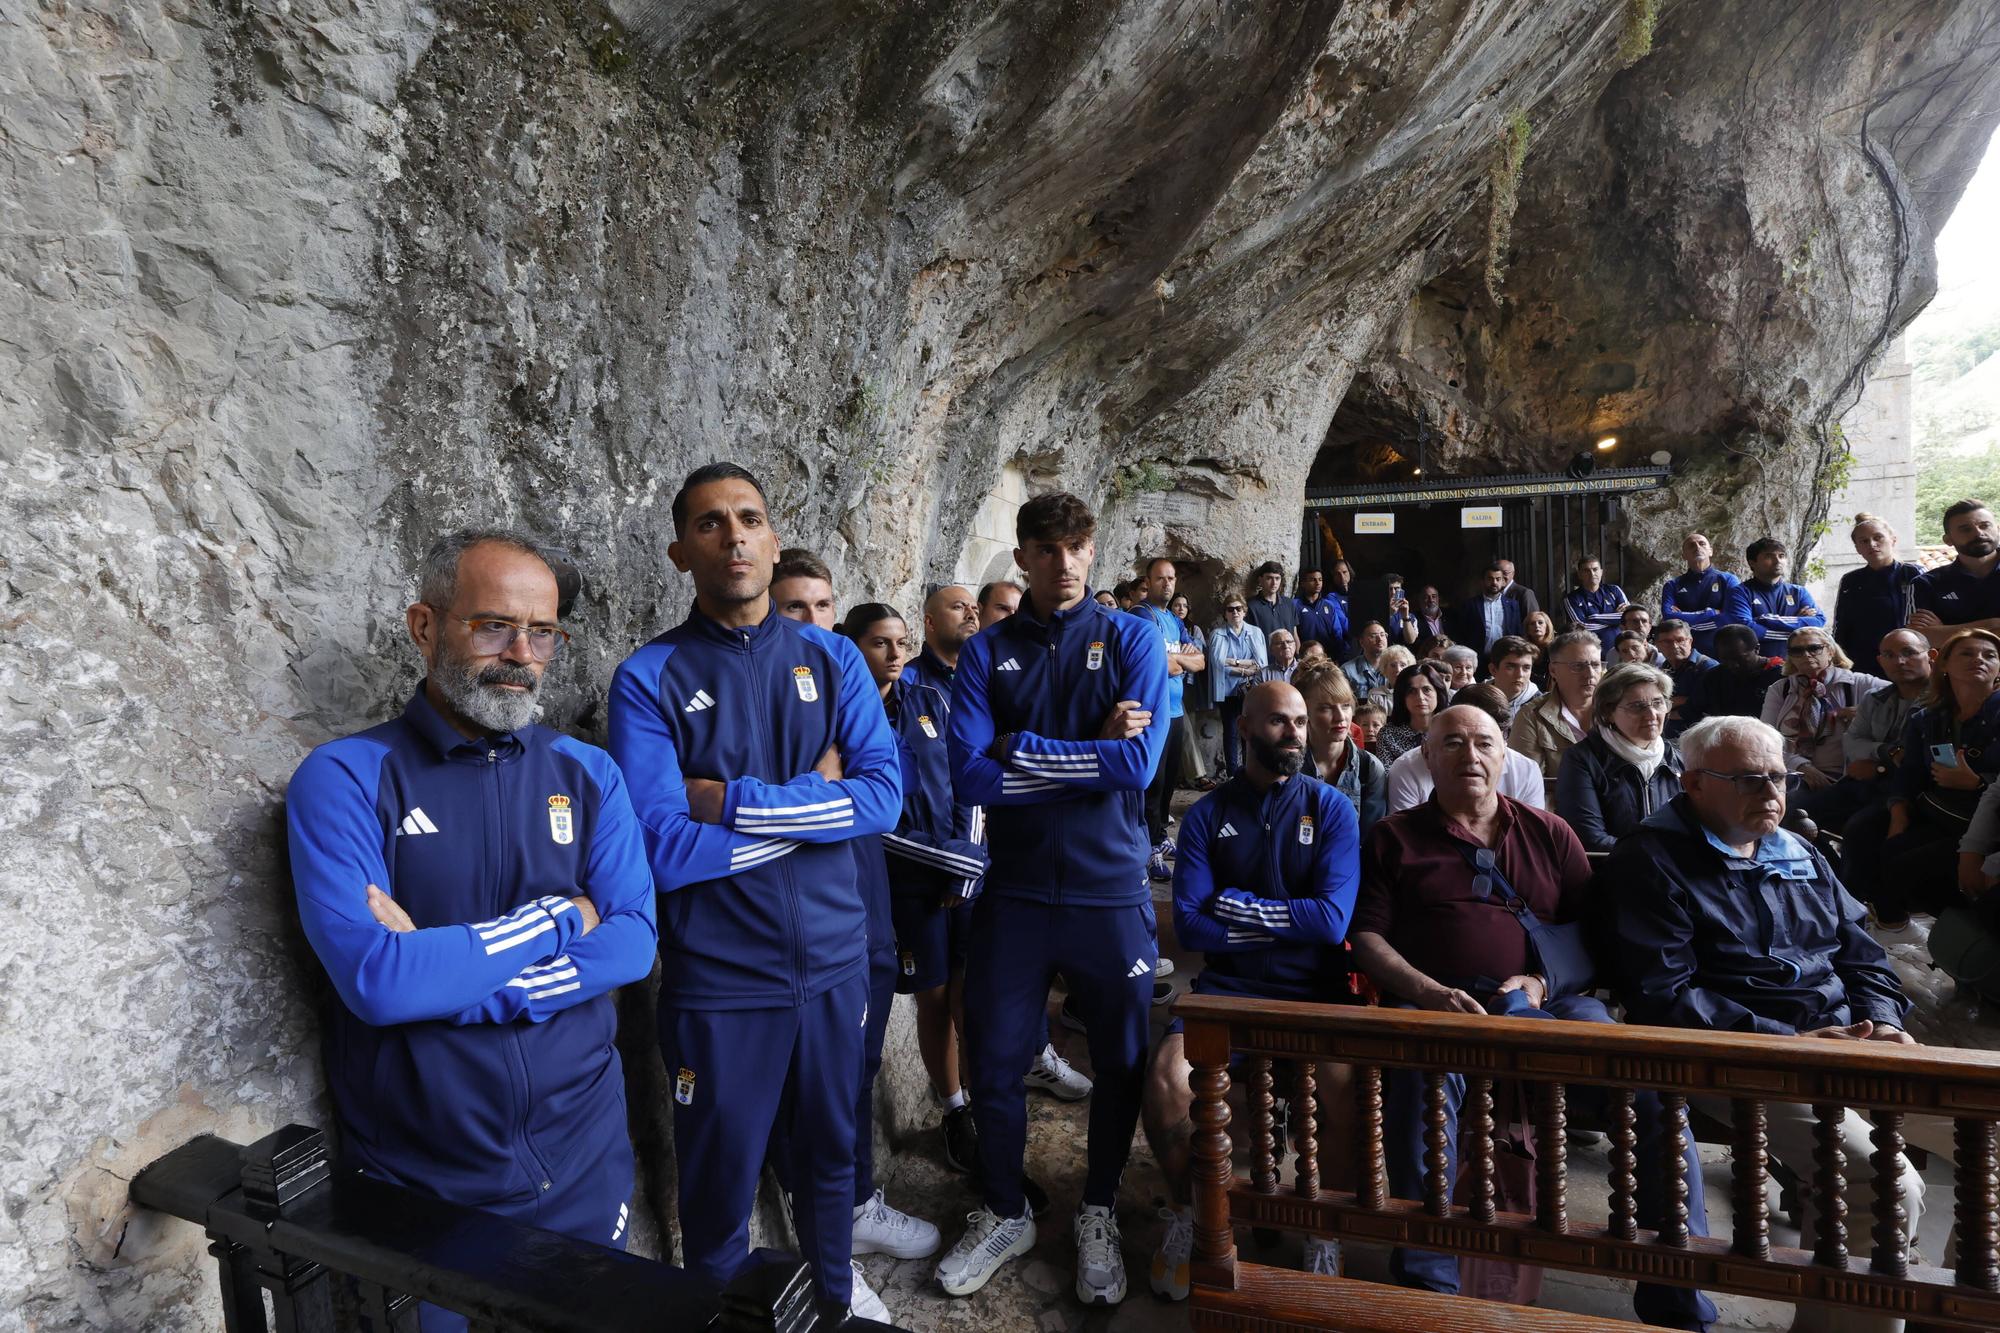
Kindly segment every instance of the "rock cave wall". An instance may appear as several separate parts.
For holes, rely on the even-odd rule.
[[[1231,573],[1296,547],[1299,490],[1357,370],[1409,413],[1456,422],[1468,470],[1537,465],[1546,443],[1613,417],[1729,480],[1752,468],[1773,523],[1805,529],[1826,435],[1872,350],[1928,297],[1928,251],[2000,109],[1992,2],[1786,7],[1694,0],[1659,5],[1654,52],[1623,71],[1618,48],[1637,0],[1041,0],[827,3],[333,0],[0,0],[0,700],[0,899],[18,924],[6,955],[0,1153],[0,1329],[211,1328],[210,1272],[193,1229],[133,1214],[122,1195],[135,1168],[204,1128],[246,1139],[290,1119],[324,1121],[308,960],[291,915],[278,819],[286,778],[308,747],[394,710],[418,675],[400,626],[409,564],[437,529],[469,520],[517,522],[574,551],[589,577],[548,720],[595,738],[612,665],[684,611],[690,588],[666,563],[667,499],[688,467],[726,455],[766,476],[785,535],[828,556],[845,595],[904,602],[956,562],[975,510],[1005,465],[1106,503],[1102,562],[1163,548]],[[1534,125],[1504,303],[1481,293],[1488,175],[1501,126],[1518,111]],[[647,1197],[663,1209],[671,1188],[644,987],[621,1006]],[[1734,519],[1683,493],[1644,515],[1647,533]],[[921,1116],[920,1078],[884,1089],[892,1133]],[[890,1066],[915,1068],[906,1027]]]

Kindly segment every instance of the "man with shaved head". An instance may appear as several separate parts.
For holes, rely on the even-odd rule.
[[[1174,880],[1174,916],[1180,940],[1206,954],[1205,966],[1191,986],[1195,992],[1331,1003],[1356,1003],[1341,949],[1357,890],[1358,826],[1356,809],[1340,791],[1300,772],[1306,753],[1308,712],[1299,690],[1276,680],[1251,687],[1237,723],[1246,753],[1244,771],[1194,804],[1184,821]],[[1148,1077],[1143,1116],[1147,1136],[1174,1195],[1166,1230],[1152,1262],[1151,1281],[1155,1293],[1177,1301],[1187,1297],[1192,1236],[1190,1149],[1192,1093],[1181,1025],[1176,1019],[1155,1053]],[[1327,1137],[1321,1162],[1338,1189],[1348,1135],[1344,1124]],[[1310,1271],[1338,1274],[1337,1242],[1315,1237],[1307,1241]]]
[[[960,649],[981,627],[981,611],[973,593],[964,586],[949,584],[938,587],[926,598],[923,608],[924,647],[903,671],[905,681],[932,687],[949,702]]]
[[[1584,992],[1597,980],[1581,929],[1591,885],[1590,865],[1578,837],[1558,818],[1499,793],[1507,743],[1493,717],[1474,706],[1454,706],[1434,716],[1422,746],[1436,788],[1428,801],[1379,821],[1370,837],[1351,934],[1355,962],[1381,989],[1385,1003],[1446,1012],[1611,1023],[1604,1002]],[[1385,1117],[1390,1187],[1398,1198],[1422,1200],[1425,1171],[1424,1076],[1420,1070],[1391,1073]],[[1635,1291],[1635,1310],[1643,1323],[1681,1329],[1702,1329],[1717,1317],[1713,1306],[1697,1291],[1642,1282]],[[1391,1253],[1391,1273],[1403,1285],[1450,1294],[1458,1291],[1458,1261],[1450,1255],[1399,1248]],[[1655,1161],[1662,1122],[1657,1094],[1637,1093],[1641,1161]],[[1696,1235],[1707,1235],[1699,1166],[1690,1137],[1683,1145],[1688,1168],[1690,1227]],[[1641,1225],[1657,1227],[1665,1214],[1659,1173],[1642,1173],[1638,1204]],[[1454,1127],[1464,1092],[1463,1076],[1446,1076],[1446,1119]],[[1448,1131],[1446,1182],[1456,1181],[1456,1129]],[[1577,1088],[1575,1107],[1589,1115],[1592,1098]]]

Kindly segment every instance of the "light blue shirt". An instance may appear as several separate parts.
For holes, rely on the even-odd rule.
[[[1261,676],[1241,676],[1230,671],[1227,665],[1229,659],[1254,659],[1261,668],[1269,663],[1264,632],[1248,622],[1247,617],[1241,629],[1233,631],[1225,624],[1214,626],[1208,637],[1207,650],[1212,691],[1217,702],[1232,697],[1259,680]]]

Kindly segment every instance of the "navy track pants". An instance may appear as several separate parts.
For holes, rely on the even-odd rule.
[[[964,1008],[972,1106],[978,1133],[981,1186],[985,1206],[1003,1218],[1019,1217],[1027,1210],[1021,1184],[1026,1142],[1027,1115],[1023,1077],[1045,1042],[1048,988],[1059,970],[1085,1023],[1095,1084],[1089,1113],[1085,1204],[1113,1205],[1139,1117],[1148,1052],[1148,1022],[1157,956],[1156,923],[1151,901],[1125,906],[1054,905],[988,894],[977,900],[968,949]]]
[[[784,1126],[779,1142],[788,1144],[795,1227],[820,1299],[845,1307],[851,1295],[850,1253],[854,1196],[857,1088],[862,1072],[870,977],[861,970],[799,1007],[739,1010],[678,1009],[663,999],[658,1013],[661,1050],[672,1093],[680,1225],[686,1267],[724,1285],[750,1264],[749,1223],[757,1182],[774,1127]]]

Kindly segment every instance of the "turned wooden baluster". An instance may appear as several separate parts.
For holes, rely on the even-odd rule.
[[[1611,1124],[1610,1182],[1612,1189],[1611,1209],[1607,1230],[1612,1238],[1629,1241],[1636,1240],[1638,1235],[1637,1214],[1637,1117],[1634,1088],[1620,1087],[1611,1090],[1610,1116]]]
[[[1470,1215],[1475,1221],[1492,1223],[1496,1216],[1495,1122],[1493,1080],[1489,1077],[1469,1078],[1465,1108],[1470,1117],[1469,1124],[1473,1170],[1472,1193],[1469,1203]],[[1465,1146],[1467,1134],[1460,1134],[1461,1149]]]
[[[1566,1190],[1567,1140],[1566,1089],[1562,1083],[1539,1084],[1536,1090],[1537,1152],[1537,1202],[1538,1222],[1546,1231],[1564,1235],[1568,1230]]]
[[[1764,1261],[1772,1257],[1767,1190],[1769,1153],[1766,1105],[1760,1100],[1740,1099],[1733,1102],[1734,1154],[1733,1164],[1734,1210],[1733,1249],[1736,1254]]]
[[[1197,1261],[1232,1275],[1235,1253],[1229,1210],[1229,1190],[1234,1181],[1229,1130],[1231,1113],[1226,1099],[1230,1088],[1228,1029],[1214,1024],[1188,1024],[1185,1049],[1191,1065],[1190,1086],[1194,1094],[1190,1117],[1196,1128],[1191,1143],[1195,1202],[1194,1253]]]
[[[1812,1108],[1815,1116],[1814,1176],[1811,1186],[1819,1219],[1814,1249],[1814,1263],[1844,1269],[1849,1261],[1846,1248],[1845,1155],[1842,1145],[1843,1107],[1816,1103]]]
[[[1423,1115],[1425,1127],[1424,1180],[1425,1208],[1433,1216],[1442,1218],[1449,1216],[1451,1187],[1449,1155],[1449,1135],[1451,1128],[1446,1095],[1446,1073],[1428,1071],[1425,1075],[1425,1103]]]
[[[2000,1291],[2000,1127],[1989,1121],[1960,1119],[1955,1122],[1955,1164],[1956,1236],[1958,1248],[1957,1281],[1984,1291]]]
[[[1871,1270],[1899,1278],[1908,1276],[1909,1250],[1901,1168],[1904,1143],[1902,1132],[1904,1114],[1893,1111],[1872,1112],[1873,1127],[1870,1135],[1874,1150],[1870,1157],[1874,1186]]]
[[[1382,1069],[1378,1066],[1368,1065],[1358,1068],[1356,1081],[1357,1125],[1359,1140],[1356,1160],[1359,1177],[1357,1184],[1358,1201],[1363,1208],[1376,1211],[1384,1210],[1387,1203],[1386,1160],[1383,1132],[1384,1103]]]
[[[1295,1189],[1299,1196],[1308,1199],[1317,1198],[1319,1191],[1319,1171],[1317,1153],[1315,1102],[1316,1087],[1313,1061],[1306,1059],[1297,1060],[1291,1102],[1291,1120],[1296,1139]]]
[[[1689,1185],[1685,1155],[1688,1115],[1686,1095],[1663,1091],[1660,1095],[1663,1133],[1660,1144],[1660,1164],[1665,1184],[1665,1213],[1658,1236],[1661,1244],[1678,1248],[1688,1247],[1690,1235]]]
[[[1248,1103],[1252,1118],[1251,1168],[1253,1188],[1259,1193],[1270,1194],[1276,1191],[1275,1123],[1272,1061],[1268,1058],[1259,1057],[1249,1060],[1251,1073]]]

